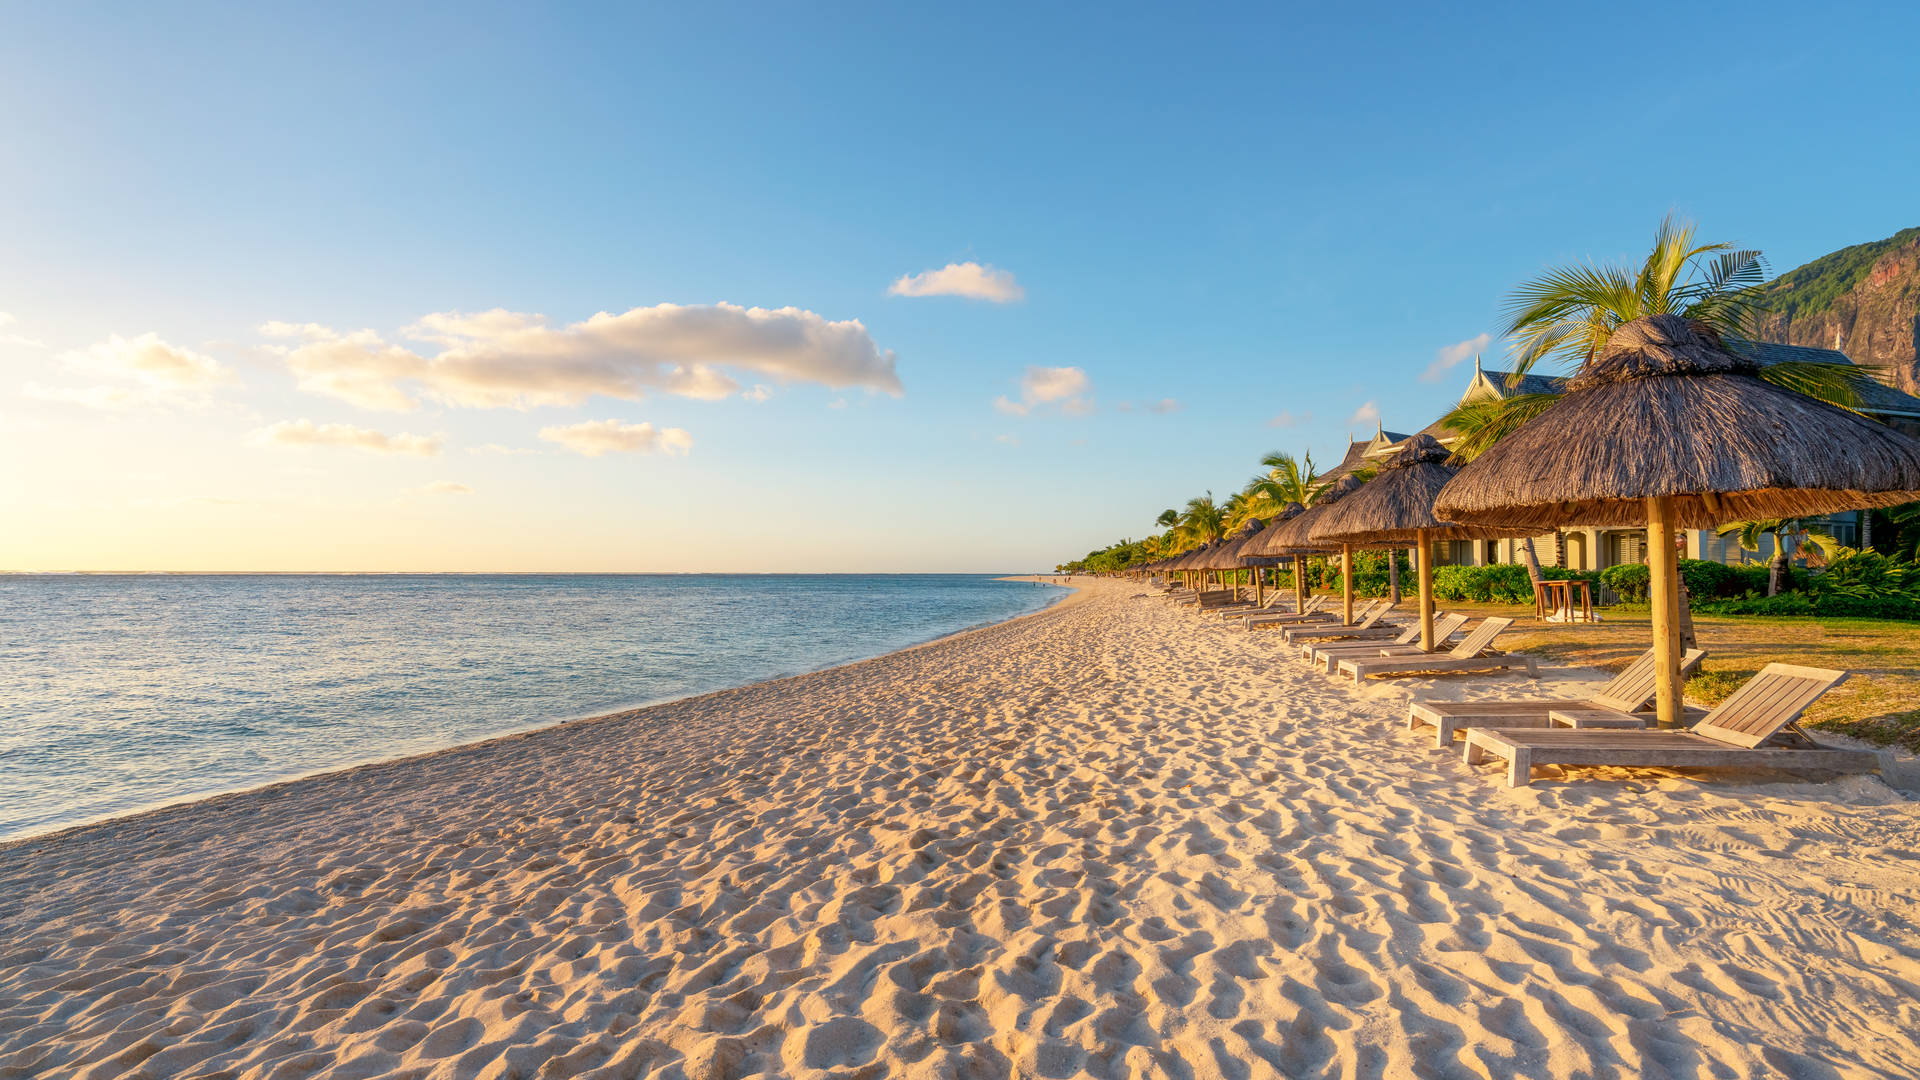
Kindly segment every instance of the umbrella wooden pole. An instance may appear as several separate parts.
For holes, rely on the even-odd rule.
[[[1304,555],[1294,555],[1295,592],[1296,596],[1296,613],[1304,611],[1305,607],[1304,562]]]
[[[1354,607],[1352,561],[1352,548],[1350,544],[1342,544],[1343,624],[1350,626],[1354,623]]]
[[[1434,603],[1432,583],[1432,554],[1428,530],[1420,529],[1417,533],[1417,546],[1416,550],[1419,591],[1419,606],[1421,625],[1421,648],[1430,653],[1437,647],[1434,638]]]
[[[1254,591],[1254,602],[1256,607],[1263,607],[1263,597],[1264,593],[1262,573],[1260,568],[1256,566],[1252,571]]]
[[[1656,682],[1655,699],[1657,721],[1661,727],[1678,727],[1684,719],[1680,673],[1678,571],[1672,535],[1673,505],[1671,497],[1651,497],[1647,499],[1648,521],[1648,555],[1655,678]]]

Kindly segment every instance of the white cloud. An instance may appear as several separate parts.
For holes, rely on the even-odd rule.
[[[543,451],[532,448],[518,448],[496,443],[490,443],[467,448],[468,454],[483,455],[525,455],[538,454]]]
[[[1077,367],[1049,367],[1029,366],[1019,380],[1020,398],[1016,401],[1001,394],[993,403],[995,409],[1007,415],[1026,416],[1041,406],[1056,405],[1067,415],[1085,415],[1094,411],[1091,381],[1083,370]]]
[[[1448,371],[1470,357],[1481,353],[1492,340],[1490,333],[1483,332],[1471,338],[1438,349],[1433,360],[1421,376],[1422,381],[1431,382],[1441,381]]]
[[[131,339],[114,335],[80,353],[67,354],[67,361],[71,366],[106,376],[129,379],[151,387],[186,390],[205,390],[230,379],[230,372],[212,358],[185,348],[171,345],[150,332]]]
[[[626,424],[610,419],[543,428],[538,435],[541,439],[555,443],[584,456],[597,457],[610,452],[652,453],[657,451],[672,456],[688,453],[694,443],[690,434],[681,428],[656,429],[651,423]]]
[[[17,323],[16,317],[9,313],[0,312],[0,345],[10,345],[33,348],[43,348],[44,344],[38,340],[29,338],[3,328]]]
[[[835,389],[858,388],[898,395],[902,392],[892,352],[880,350],[859,320],[832,321],[799,308],[765,309],[723,304],[686,306],[669,304],[596,315],[582,322],[553,327],[542,315],[504,311],[430,313],[402,331],[403,336],[440,347],[430,355],[389,342],[372,330],[341,333],[316,324],[267,323],[260,333],[296,343],[278,347],[302,390],[336,397],[369,409],[401,411],[417,407],[421,397],[449,405],[479,408],[578,405],[594,394],[637,401],[651,391],[703,399],[724,398],[741,387],[722,367],[771,376],[777,382],[811,382]]]
[[[1380,412],[1375,401],[1369,400],[1359,407],[1347,420],[1348,426],[1362,425],[1376,423],[1380,420]]]
[[[1009,303],[1024,299],[1024,291],[1011,272],[969,261],[965,263],[951,263],[941,268],[903,276],[893,282],[888,291],[892,295],[915,297],[950,295],[990,301],[996,303]]]
[[[1016,435],[1002,433],[994,436],[995,442],[1007,445],[1018,445],[1020,441]]]
[[[129,409],[134,407],[173,405],[191,406],[204,404],[214,388],[231,380],[232,372],[210,356],[165,342],[152,332],[129,338],[115,334],[85,349],[62,354],[59,362],[71,373],[102,382],[82,387],[50,387],[31,382],[22,388],[25,396],[101,409]]]
[[[265,445],[332,447],[349,447],[377,453],[433,456],[440,453],[445,439],[438,435],[390,434],[340,423],[318,424],[306,419],[277,422],[253,433],[253,440]]]
[[[772,388],[764,384],[758,384],[741,394],[743,399],[757,403],[767,401],[772,395]]]
[[[473,493],[473,488],[463,483],[442,480],[432,482],[416,490],[416,493],[426,495],[446,495],[469,494]]]
[[[1312,418],[1312,412],[1308,410],[1296,415],[1289,410],[1283,410],[1267,422],[1267,426],[1277,428],[1290,428],[1303,425],[1310,422]]]
[[[1164,415],[1170,414],[1180,411],[1184,406],[1176,399],[1168,397],[1146,405],[1147,410],[1154,413]]]
[[[1090,380],[1084,371],[1077,367],[1061,367],[1055,368],[1029,366],[1022,378],[1020,384],[1024,398],[1030,402],[1043,403],[1066,399],[1083,393],[1090,388]]]
[[[147,399],[139,392],[122,387],[100,385],[84,387],[52,387],[30,382],[22,386],[22,396],[34,399],[55,402],[106,411],[116,411],[134,408],[145,403]]]

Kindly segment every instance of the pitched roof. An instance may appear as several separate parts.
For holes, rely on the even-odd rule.
[[[1525,394],[1564,393],[1566,378],[1530,372],[1522,377],[1518,386],[1509,386],[1512,372],[1503,370],[1481,369],[1481,373],[1503,396]]]
[[[1769,342],[1743,342],[1734,347],[1763,366],[1791,362],[1804,362],[1849,365],[1854,363],[1840,350],[1789,345]],[[1881,369],[1873,365],[1855,365],[1876,379],[1871,385],[1860,387],[1861,412],[1920,417],[1920,399],[1880,381],[1886,377]]]

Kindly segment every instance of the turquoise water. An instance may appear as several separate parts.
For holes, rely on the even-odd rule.
[[[15,575],[0,578],[0,837],[10,837],[317,771],[433,750],[528,728],[831,666],[1043,608],[1064,593],[1055,587],[970,575],[623,575],[221,576]]]

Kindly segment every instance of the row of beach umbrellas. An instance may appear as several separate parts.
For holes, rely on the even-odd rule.
[[[1344,475],[1304,509],[1292,503],[1267,522],[1250,522],[1233,536],[1141,569],[1166,573],[1241,570],[1337,551],[1342,557],[1348,621],[1352,618],[1351,555],[1355,548],[1412,548],[1417,556],[1422,648],[1434,649],[1431,547],[1435,540],[1521,538],[1567,526],[1647,528],[1658,721],[1668,727],[1681,721],[1678,557],[1673,540],[1675,529],[1711,528],[1731,521],[1813,516],[1920,500],[1920,440],[1848,410],[1761,380],[1755,362],[1727,348],[1713,333],[1673,314],[1644,317],[1622,326],[1571,381],[1561,399],[1470,463],[1456,469],[1443,445],[1427,434],[1412,437],[1368,483]]]

